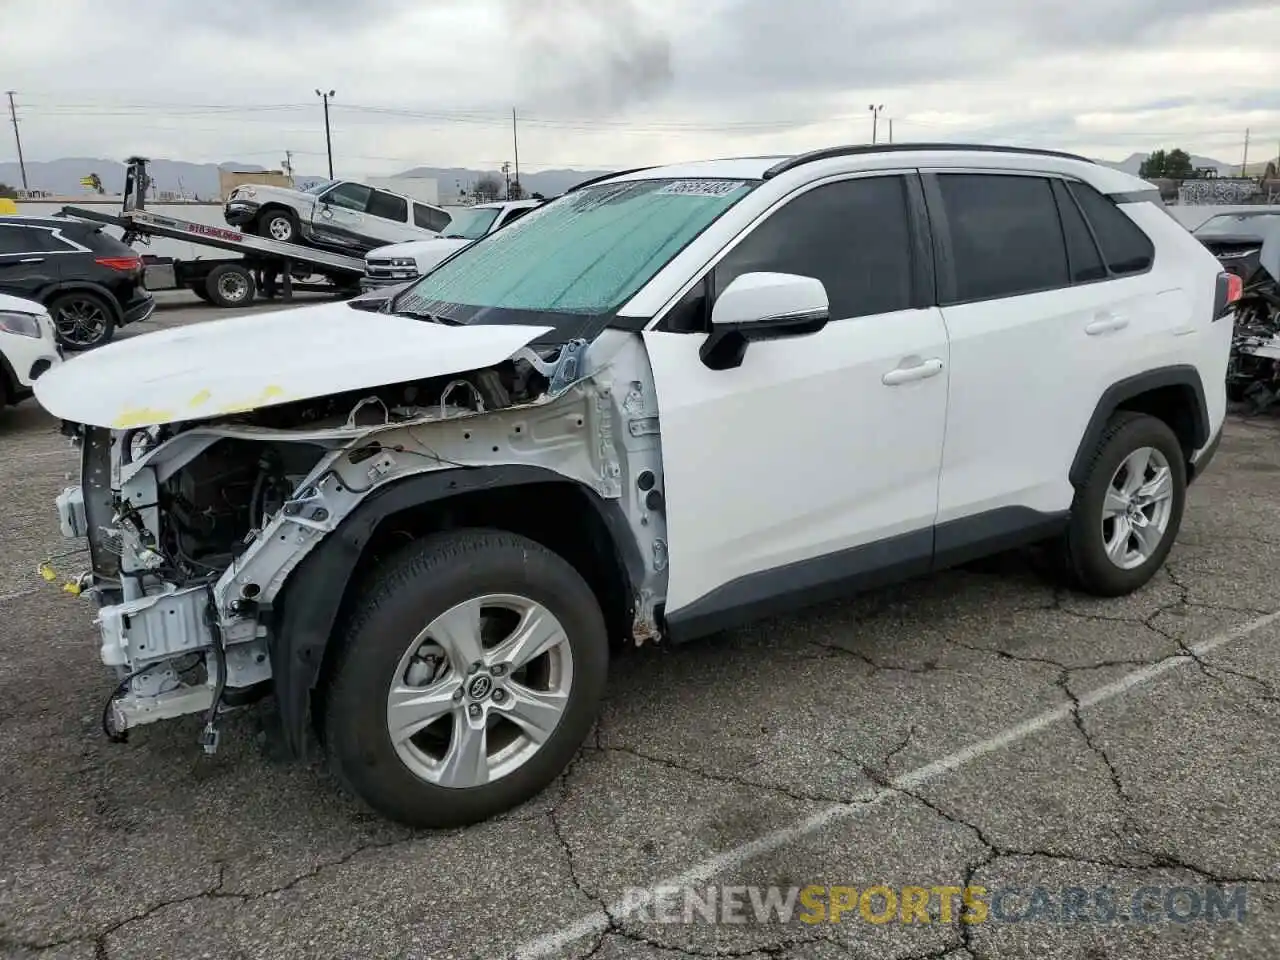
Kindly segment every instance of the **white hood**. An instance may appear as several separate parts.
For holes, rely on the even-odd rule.
[[[379,247],[369,253],[367,257],[390,258],[399,258],[412,257],[421,269],[425,265],[434,265],[457,250],[467,246],[475,241],[466,239],[437,237],[433,239],[416,240]]]
[[[501,362],[551,328],[503,325],[451,326],[390,315],[354,310],[343,302],[312,307],[253,314],[159,331],[114,343],[76,357],[43,375],[35,384],[36,399],[49,413],[63,420],[119,429],[206,418],[349,391],[468,371]]]

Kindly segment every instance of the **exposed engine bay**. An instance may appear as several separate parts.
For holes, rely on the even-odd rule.
[[[1227,375],[1228,396],[1232,401],[1249,403],[1255,412],[1261,412],[1280,401],[1280,216],[1263,209],[1253,213],[1223,214],[1213,217],[1195,231],[1195,235],[1219,260],[1224,270],[1240,278],[1241,294],[1234,307],[1235,327]]]
[[[65,490],[58,503],[64,535],[88,539],[92,568],[77,585],[97,602],[102,661],[116,670],[120,683],[104,710],[103,727],[114,740],[138,724],[193,713],[206,713],[202,742],[209,752],[216,748],[218,712],[251,702],[272,691],[271,605],[300,561],[374,490],[415,474],[513,463],[540,466],[621,504],[629,527],[651,562],[634,598],[637,639],[656,635],[654,610],[665,590],[665,522],[635,487],[637,474],[661,475],[656,402],[643,347],[634,338],[605,336],[615,350],[608,364],[586,374],[585,342],[575,341],[551,351],[525,348],[503,363],[477,371],[284,403],[210,419],[125,429],[66,425],[82,452],[82,484]]]

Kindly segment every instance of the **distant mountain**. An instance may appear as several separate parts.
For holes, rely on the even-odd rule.
[[[521,171],[521,181],[526,193],[540,193],[547,197],[557,196],[579,183],[591,178],[613,172],[609,170],[587,170],[554,169],[538,171]],[[484,176],[494,177],[499,183],[505,183],[504,174],[497,170],[478,170],[467,168],[439,168],[422,166],[394,175],[398,177],[423,177],[437,179],[441,199],[455,195],[459,188],[469,191],[469,186]]]

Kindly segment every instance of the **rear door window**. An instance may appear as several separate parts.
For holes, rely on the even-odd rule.
[[[30,226],[0,225],[0,254],[11,253],[46,253],[75,251],[75,246],[58,237],[52,229],[46,227]]]
[[[401,197],[379,190],[374,190],[368,205],[367,211],[370,215],[403,223],[408,220],[408,201]]]
[[[1114,275],[1129,275],[1143,272],[1151,267],[1154,259],[1154,246],[1144,231],[1109,199],[1087,184],[1073,181],[1069,183],[1069,189],[1078,202],[1094,232],[1108,267]]]
[[[964,174],[938,173],[937,178],[952,242],[956,291],[950,302],[965,302],[1016,296],[1068,286],[1071,282],[1064,237],[1051,184],[1047,178],[1006,174]]]
[[[35,232],[26,228],[0,224],[0,255],[9,255],[36,251],[35,240],[31,235]]]

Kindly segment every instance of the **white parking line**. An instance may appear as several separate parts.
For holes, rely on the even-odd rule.
[[[571,944],[609,929],[610,917],[621,919],[652,904],[656,888],[685,887],[707,883],[711,878],[840,821],[854,818],[896,794],[894,788],[915,788],[982,757],[1034,735],[1072,716],[1073,705],[1065,704],[891,780],[892,787],[867,790],[849,802],[831,806],[796,824],[767,834],[708,859],[681,874],[648,887],[644,896],[629,896],[626,901],[612,904],[606,912],[594,912],[559,930],[524,943],[515,953],[517,960],[539,960]],[[1190,656],[1178,655],[1131,672],[1078,698],[1081,709],[1112,699],[1176,667],[1192,662]],[[1189,647],[1198,657],[1280,620],[1279,610],[1260,617]]]

